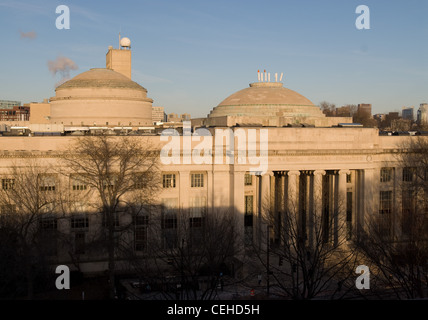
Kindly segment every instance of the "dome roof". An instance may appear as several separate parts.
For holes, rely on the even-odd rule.
[[[56,90],[76,88],[115,88],[134,89],[141,90],[147,92],[146,89],[119,72],[114,71],[110,69],[102,68],[93,68],[76,76],[70,80],[57,87]]]
[[[311,117],[324,117],[321,110],[308,99],[294,91],[284,87],[282,83],[278,82],[258,82],[250,84],[249,88],[238,91],[225,99],[208,114],[208,118],[229,116],[248,117],[252,117],[256,120],[260,120],[267,117],[275,118],[282,117],[294,118]]]
[[[259,82],[250,84],[250,87],[239,91],[231,95],[221,102],[218,106],[239,106],[262,105],[279,105],[302,106],[313,106],[312,102],[303,96],[296,92],[287,88],[283,87],[282,83],[274,82]]]

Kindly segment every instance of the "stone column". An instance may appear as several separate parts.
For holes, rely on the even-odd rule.
[[[269,171],[262,175],[256,176],[258,182],[257,205],[258,210],[257,211],[257,242],[260,247],[265,242],[266,236],[266,226],[270,223],[269,219],[269,215],[271,194],[271,184],[270,180],[273,175],[273,172]]]
[[[268,219],[268,214],[271,207],[271,201],[270,203],[271,197],[271,177],[273,176],[273,172],[267,172],[266,174],[260,177],[261,181],[261,197],[260,201],[261,205],[261,212],[263,220],[267,221]]]
[[[363,229],[366,229],[366,224],[368,223],[375,213],[374,210],[374,169],[365,169],[364,172],[364,207],[363,214],[360,221],[362,225]]]
[[[339,240],[339,236],[341,240],[345,240],[347,231],[346,219],[347,209],[347,176],[351,172],[348,170],[339,170],[338,193],[338,220],[337,218],[338,223],[335,227],[335,245]]]
[[[400,223],[402,215],[402,182],[403,168],[399,167],[394,167],[394,177],[393,204],[393,208],[391,217],[392,219],[391,224],[392,228],[392,235],[396,236],[401,237],[401,223]]]
[[[320,233],[322,229],[322,190],[323,192],[322,185],[323,187],[322,179],[326,172],[325,170],[315,170],[313,174],[314,174],[313,183],[313,205],[312,222],[309,226],[309,236],[308,234],[309,245],[312,246],[315,240],[314,240],[318,233]]]
[[[237,224],[236,226],[241,238],[244,239],[244,225],[245,203],[244,181],[245,175],[245,171],[235,171],[233,177],[233,202],[234,212]]]
[[[300,171],[289,171],[288,174],[288,206],[287,211],[291,214],[297,215],[299,211],[298,210],[299,190],[299,186],[298,182],[299,182]]]

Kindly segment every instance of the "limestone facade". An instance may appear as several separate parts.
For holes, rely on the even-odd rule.
[[[197,164],[180,160],[179,164],[160,164],[159,177],[160,188],[154,208],[164,205],[177,210],[177,216],[181,210],[190,210],[211,212],[220,208],[237,217],[237,228],[247,243],[262,245],[267,226],[266,217],[268,211],[273,212],[276,219],[270,235],[272,243],[280,241],[283,230],[279,222],[286,211],[304,215],[307,222],[307,242],[313,241],[311,230],[311,219],[322,212],[339,212],[339,218],[346,222],[348,239],[358,235],[370,218],[383,216],[380,212],[380,191],[391,191],[394,196],[390,199],[392,211],[388,218],[392,219],[400,215],[399,184],[402,178],[402,166],[397,159],[397,154],[401,151],[398,146],[415,137],[395,136],[379,136],[377,129],[361,128],[268,128],[268,170],[260,175],[249,174],[256,165],[238,161],[239,142],[234,144],[232,162],[226,163],[226,152],[221,163],[214,163],[215,147],[211,149],[212,163]],[[58,169],[58,154],[78,137],[71,136],[58,137],[0,137],[0,179],[6,179],[12,164],[22,163],[29,158],[39,159],[44,165]],[[80,258],[82,270],[86,272],[102,271],[106,264],[100,258],[82,254]],[[142,136],[135,138],[147,140],[159,152],[168,142],[160,140],[160,136]],[[329,241],[338,242],[337,221],[330,226]],[[73,235],[75,231],[68,222],[57,225],[64,233]],[[390,167],[392,174],[389,180],[381,182],[381,170]],[[180,140],[180,153],[183,157],[185,143],[181,135]],[[69,186],[68,177],[58,175],[58,180]],[[391,223],[392,232],[399,232],[400,227]],[[195,140],[190,143],[193,151],[200,142]],[[208,140],[214,145],[214,137],[206,136]],[[153,209],[152,216],[160,213],[159,209]],[[91,225],[82,232],[91,232]],[[129,221],[130,217],[124,216],[122,221]],[[62,256],[67,264],[67,256]],[[131,241],[135,235],[130,234]]]

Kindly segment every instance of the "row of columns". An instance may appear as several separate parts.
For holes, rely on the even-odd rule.
[[[257,223],[259,230],[265,221],[270,217],[269,223],[272,227],[272,242],[283,242],[285,223],[285,214],[295,215],[298,219],[302,218],[302,221],[294,220],[302,224],[308,245],[312,244],[318,228],[322,225],[321,221],[324,219],[330,229],[327,237],[335,243],[339,241],[339,230],[345,226],[347,210],[347,176],[351,172],[347,170],[324,171],[326,170],[304,171],[291,170],[293,171],[281,171],[269,172],[262,176],[258,176],[258,210]],[[263,231],[258,230],[258,242],[260,243]]]

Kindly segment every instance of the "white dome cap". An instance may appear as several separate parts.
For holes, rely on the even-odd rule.
[[[131,46],[131,42],[129,38],[125,37],[123,38],[121,38],[120,43],[121,46],[124,47],[129,47]]]

